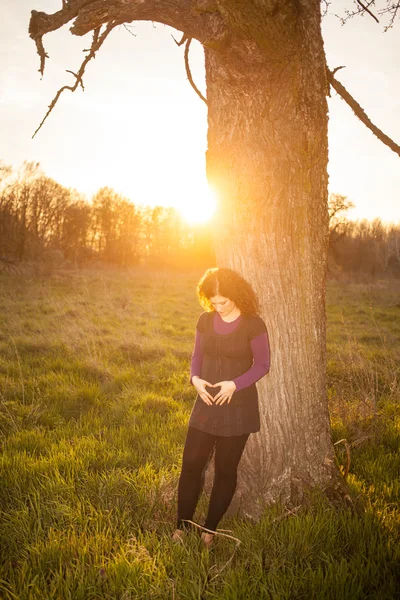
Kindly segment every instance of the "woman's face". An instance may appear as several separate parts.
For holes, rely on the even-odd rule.
[[[215,311],[219,313],[221,317],[225,317],[229,315],[232,311],[236,309],[236,305],[233,301],[226,297],[219,295],[217,295],[210,298],[210,301]]]

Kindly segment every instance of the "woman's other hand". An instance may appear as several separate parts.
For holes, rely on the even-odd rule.
[[[197,376],[192,376],[192,383],[196,389],[201,399],[208,405],[212,405],[214,400],[210,393],[206,390],[206,386],[210,387],[214,387],[213,385]]]
[[[236,389],[236,384],[232,381],[222,381],[211,386],[215,388],[220,386],[220,390],[214,398],[215,405],[222,405],[226,402],[230,403],[232,396]]]

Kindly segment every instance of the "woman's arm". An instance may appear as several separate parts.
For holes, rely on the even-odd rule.
[[[253,384],[266,374],[270,368],[270,351],[268,335],[266,332],[253,338],[250,343],[251,348],[253,355],[253,363],[249,370],[233,380],[236,386],[236,391],[238,391]]]
[[[191,361],[190,378],[190,382],[193,383],[192,380],[194,376],[201,377],[201,371],[203,359],[203,353],[201,347],[201,333],[196,329],[194,349],[192,355]]]

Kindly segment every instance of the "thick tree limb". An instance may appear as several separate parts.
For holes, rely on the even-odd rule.
[[[30,37],[35,41],[40,60],[40,72],[43,76],[47,55],[42,41],[45,34],[58,29],[72,20],[71,32],[76,35],[83,35],[93,30],[93,39],[91,47],[78,72],[69,71],[75,78],[75,84],[70,86],[66,85],[59,89],[49,106],[47,113],[32,137],[34,137],[41,128],[55,106],[62,93],[66,90],[75,91],[79,85],[84,89],[83,76],[88,63],[95,55],[112,29],[117,25],[129,23],[135,20],[146,20],[157,21],[185,32],[180,44],[186,41],[185,54],[185,66],[189,81],[193,88],[202,100],[208,103],[194,83],[189,66],[188,55],[191,38],[195,37],[201,41],[217,40],[225,37],[226,28],[224,19],[217,10],[210,10],[210,6],[199,0],[115,0],[111,2],[107,0],[63,0],[62,9],[53,14],[49,15],[43,12],[32,11],[29,27]],[[106,23],[105,31],[100,35],[101,26]]]
[[[49,14],[32,10],[29,28],[30,37],[35,41],[40,60],[40,71],[43,76],[47,55],[43,46],[42,39],[44,35],[58,29],[73,20],[71,31],[74,35],[81,36],[100,27],[105,23],[116,22],[123,24],[138,20],[145,20],[159,22],[185,32],[188,37],[192,37],[202,42],[220,38],[224,35],[226,28],[225,20],[218,11],[203,10],[200,1],[192,0],[112,0],[64,0],[62,9],[53,14]]]
[[[364,110],[339,81],[334,78],[334,70],[332,73],[327,66],[326,70],[327,74],[327,78],[330,84],[352,109],[355,114],[375,135],[379,140],[390,148],[394,152],[400,156],[400,146],[394,142],[391,138],[382,132],[377,126],[373,124]]]

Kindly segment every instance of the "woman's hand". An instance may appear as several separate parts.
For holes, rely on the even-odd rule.
[[[192,376],[192,383],[196,389],[201,399],[208,405],[212,405],[214,399],[211,395],[206,389],[206,386],[210,387],[214,387],[213,385],[197,376]]]
[[[223,381],[213,385],[214,388],[219,387],[221,388],[213,400],[216,405],[222,405],[226,402],[230,403],[232,396],[236,389],[236,384],[232,381]]]

